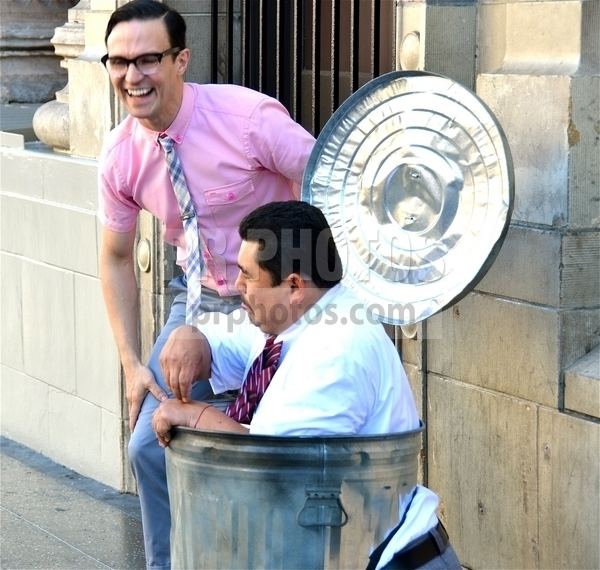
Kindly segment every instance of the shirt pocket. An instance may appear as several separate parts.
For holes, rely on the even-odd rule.
[[[255,190],[254,179],[248,179],[224,186],[205,190],[204,195],[206,202],[206,217],[200,214],[201,222],[203,229],[203,235],[208,247],[211,252],[228,257],[234,265],[240,242],[238,231],[239,223],[244,217],[258,206],[258,194]]]
[[[254,179],[250,178],[240,182],[236,182],[228,185],[210,189],[205,191],[204,195],[207,205],[214,211],[218,211],[221,207],[225,207],[229,205],[237,205],[241,202],[250,203],[254,201],[254,194],[255,190],[253,180]]]
[[[204,190],[204,198],[206,202],[206,211],[198,212],[202,229],[202,233],[208,248],[214,255],[225,256],[228,262],[235,265],[236,258],[240,243],[238,228],[240,221],[257,206],[258,197],[253,179],[249,178],[243,181],[219,187]]]

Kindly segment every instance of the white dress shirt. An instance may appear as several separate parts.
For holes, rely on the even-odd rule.
[[[381,324],[376,322],[353,292],[340,284],[331,289],[302,317],[275,339],[283,342],[279,366],[255,413],[250,425],[250,434],[277,435],[333,435],[352,434],[373,435],[407,431],[418,428],[419,420],[412,392],[395,347]],[[236,333],[217,339],[209,338],[212,351],[211,385],[216,393],[239,388],[251,365],[264,346],[266,336],[256,327],[245,327]]]

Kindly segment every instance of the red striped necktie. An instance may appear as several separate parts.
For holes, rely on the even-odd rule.
[[[267,338],[264,348],[252,364],[244,383],[235,401],[229,405],[225,412],[231,418],[241,423],[250,423],[256,409],[274,374],[277,368],[281,352],[282,342],[274,343],[275,336],[272,335]]]

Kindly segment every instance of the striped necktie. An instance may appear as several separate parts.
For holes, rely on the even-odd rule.
[[[226,415],[241,423],[250,423],[255,411],[277,368],[281,352],[282,342],[274,343],[275,336],[271,335],[267,339],[264,347],[262,351],[252,364],[245,381],[236,399],[225,411]]]
[[[187,286],[186,323],[191,325],[200,313],[201,297],[201,281],[204,271],[204,264],[201,251],[203,244],[198,225],[195,208],[188,189],[181,163],[174,147],[174,141],[164,133],[157,138],[164,151],[169,173],[180,210],[184,231],[187,254],[186,268]]]

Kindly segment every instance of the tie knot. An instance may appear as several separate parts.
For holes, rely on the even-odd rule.
[[[277,366],[281,352],[282,346],[282,341],[274,343],[275,337],[274,335],[270,335],[267,339],[264,347],[262,353],[262,369],[264,369],[273,366]]]
[[[158,136],[158,141],[162,147],[165,152],[170,152],[173,150],[174,144],[174,140],[167,135],[166,134],[162,134]]]

